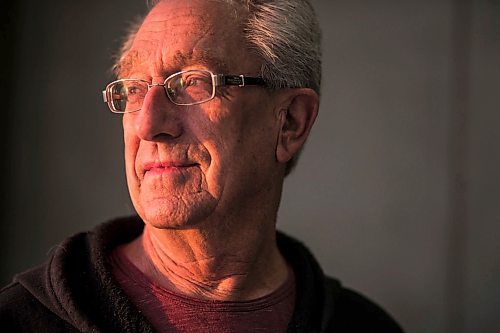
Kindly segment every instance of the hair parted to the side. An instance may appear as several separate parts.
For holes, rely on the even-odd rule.
[[[308,0],[208,0],[206,1],[222,2],[234,6],[242,28],[242,32],[249,48],[262,59],[261,76],[269,87],[273,89],[286,88],[310,88],[320,94],[321,80],[321,31],[313,8]],[[120,72],[120,59],[130,48],[140,25],[135,22],[131,29],[122,46],[113,70],[118,76]],[[287,176],[295,165],[299,154],[296,154],[288,163],[286,169]],[[147,0],[150,9],[163,0]]]

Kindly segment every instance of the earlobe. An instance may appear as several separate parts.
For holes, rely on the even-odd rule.
[[[286,163],[296,154],[301,150],[308,136],[316,118],[319,108],[319,97],[317,93],[311,89],[305,88],[299,89],[290,89],[289,104],[287,107],[280,110],[280,130],[276,150],[276,157],[279,162]]]

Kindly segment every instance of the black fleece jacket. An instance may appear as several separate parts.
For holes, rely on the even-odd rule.
[[[114,220],[99,226],[90,232],[76,234],[59,245],[45,264],[14,277],[14,281],[0,291],[0,328],[2,332],[155,332],[152,327],[120,288],[111,272],[108,255],[117,245],[128,242],[140,235],[144,223],[137,217],[128,217]],[[280,250],[293,269],[296,277],[297,289],[296,307],[287,332],[336,332],[340,333],[355,332],[378,332],[391,333],[402,332],[398,325],[379,307],[356,292],[343,288],[337,280],[325,277],[320,267],[309,251],[301,244],[295,240],[278,232],[277,239]]]

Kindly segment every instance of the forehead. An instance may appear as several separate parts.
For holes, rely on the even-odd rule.
[[[182,68],[201,64],[210,68],[222,71],[227,71],[229,66],[228,65],[224,58],[216,56],[209,50],[200,50],[195,52],[192,50],[176,50],[172,52],[172,54],[165,56],[165,52],[152,52],[146,49],[131,49],[120,61],[121,72],[127,72],[132,71],[135,69],[148,68],[153,67],[155,72],[160,72]]]
[[[191,65],[203,64],[215,70],[229,70],[237,65],[245,67],[251,63],[242,38],[241,27],[237,22],[235,11],[229,4],[218,1],[196,0],[180,1],[173,1],[165,0],[156,5],[146,18],[137,33],[129,51],[125,53],[119,64],[123,72],[138,70],[151,72],[155,75],[159,75]]]

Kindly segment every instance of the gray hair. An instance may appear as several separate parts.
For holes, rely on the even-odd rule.
[[[318,22],[313,8],[309,0],[211,0],[227,3],[234,6],[236,15],[242,17],[241,24],[243,28],[243,34],[248,46],[262,59],[261,76],[269,87],[273,89],[286,88],[312,88],[319,96],[321,83],[321,34]],[[132,27],[120,51],[119,60],[130,47],[140,25],[136,22]],[[288,175],[295,165],[299,154],[297,154],[287,163],[286,174]],[[151,9],[162,0],[152,0],[147,2]],[[119,62],[114,67],[115,73],[119,72]]]

